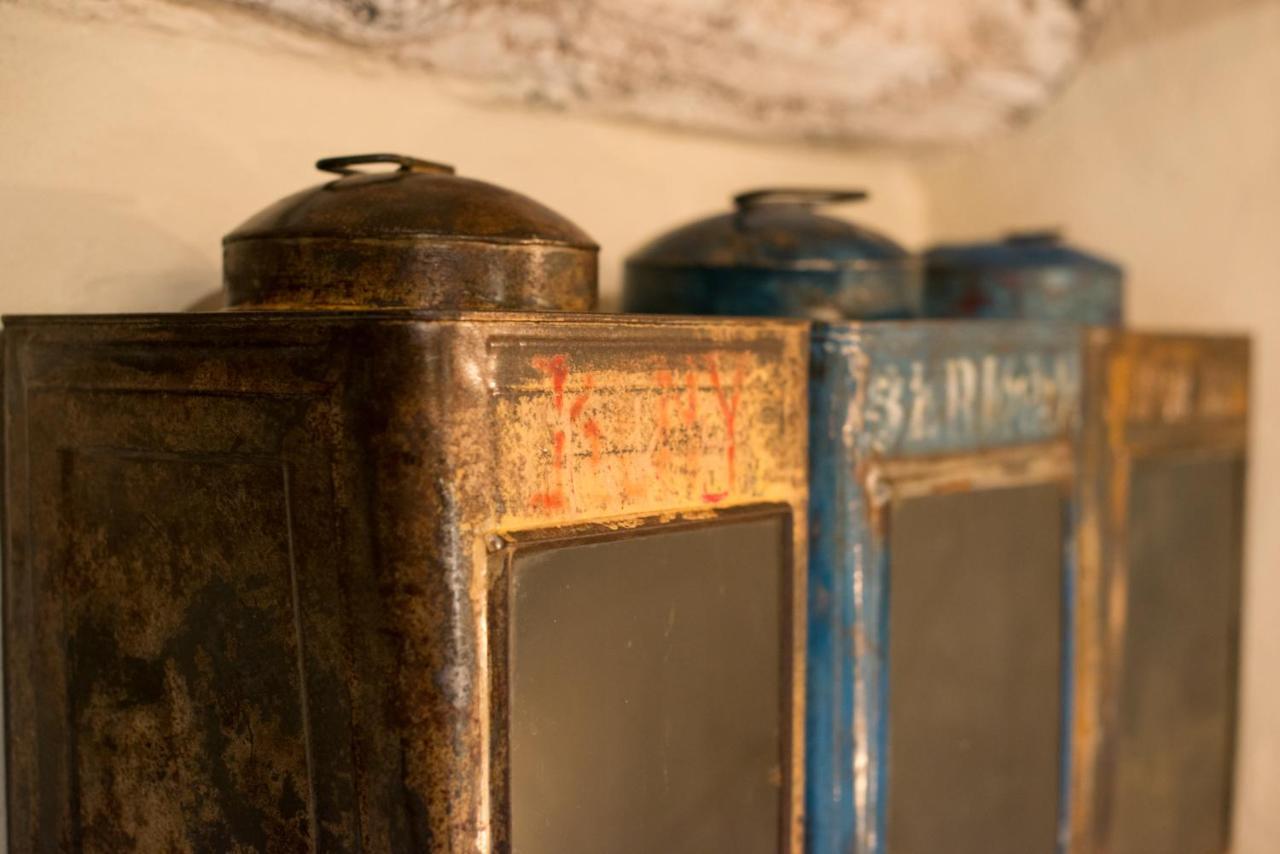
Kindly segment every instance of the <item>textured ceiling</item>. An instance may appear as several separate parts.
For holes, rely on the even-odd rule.
[[[471,81],[487,96],[581,112],[757,138],[929,143],[971,139],[1005,126],[1044,104],[1079,59],[1086,16],[1097,16],[1098,0],[555,0],[203,0],[207,4],[245,8],[303,30],[334,37],[374,54]]]

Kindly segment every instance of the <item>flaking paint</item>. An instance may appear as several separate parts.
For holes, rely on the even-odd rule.
[[[808,845],[813,852],[876,854],[886,849],[887,592],[890,563],[883,517],[893,497],[1042,482],[1061,483],[1066,514],[1063,543],[1065,611],[1063,745],[1079,737],[1072,690],[1075,586],[1074,555],[1075,508],[1072,490],[1081,387],[1080,339],[1072,329],[1044,324],[907,322],[816,326],[812,343],[810,441],[811,544],[808,726]],[[1070,808],[1070,749],[1063,748],[1060,844],[1066,846]],[[976,377],[972,386],[960,377],[971,371]]]

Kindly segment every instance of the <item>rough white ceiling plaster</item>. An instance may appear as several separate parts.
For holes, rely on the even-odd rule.
[[[1045,103],[1078,60],[1087,15],[1097,15],[1098,0],[554,0],[202,0],[206,4],[232,6],[399,61],[471,81],[488,97],[756,138],[899,142],[940,142],[971,139],[1007,125]],[[146,9],[147,0],[124,0],[133,16]],[[66,9],[66,0],[47,0]]]

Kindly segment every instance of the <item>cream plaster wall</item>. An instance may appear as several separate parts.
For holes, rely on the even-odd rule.
[[[336,46],[318,51],[313,44],[265,34],[262,25],[232,12],[209,17],[201,37],[184,21],[181,36],[153,27],[56,15],[0,4],[0,311],[21,312],[165,310],[183,306],[220,282],[220,236],[278,197],[323,180],[311,166],[319,156],[390,150],[455,164],[461,174],[493,181],[533,196],[575,220],[602,244],[602,290],[607,301],[616,295],[621,258],[649,237],[679,221],[722,209],[733,191],[770,182],[866,186],[874,196],[862,213],[910,241],[924,238],[923,194],[909,167],[899,156],[746,143],[515,109],[479,106],[448,95],[448,84],[417,72],[358,58]]]
[[[1280,683],[1274,669],[1280,657],[1280,413],[1280,3],[1194,0],[1143,0],[1140,19],[1118,19],[1115,34],[1104,36],[1105,51],[1082,71],[1056,104],[1019,132],[970,150],[925,158],[919,169],[929,197],[929,231],[936,238],[964,238],[1027,225],[1061,225],[1074,241],[1120,259],[1129,268],[1129,316],[1139,326],[1248,330],[1254,337],[1251,509],[1248,534],[1243,694],[1235,854],[1272,854],[1280,850]]]

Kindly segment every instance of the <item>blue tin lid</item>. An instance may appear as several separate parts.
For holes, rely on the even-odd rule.
[[[1123,269],[1112,261],[1063,243],[1057,230],[1013,232],[1001,241],[938,245],[925,252],[924,314],[930,317],[1019,318],[1118,326],[1123,316]]]
[[[816,213],[820,205],[862,201],[868,196],[862,190],[774,188],[741,193],[734,198],[735,210],[691,223],[656,238],[627,259],[624,299],[625,310],[647,312],[801,316],[832,319],[879,316],[905,317],[915,313],[918,296],[919,261],[889,237],[846,220]]]
[[[966,266],[989,268],[1051,267],[1098,267],[1122,276],[1120,266],[1099,256],[1065,244],[1059,231],[1052,229],[1012,232],[999,241],[962,244],[941,244],[929,249],[925,254],[927,264]]]
[[[664,234],[630,256],[628,264],[651,266],[760,268],[773,269],[834,269],[866,262],[879,263],[905,261],[909,254],[889,237],[839,218],[819,215],[813,210],[820,205],[866,200],[867,192],[856,190],[777,188],[748,191],[734,197],[735,211],[702,219]]]

